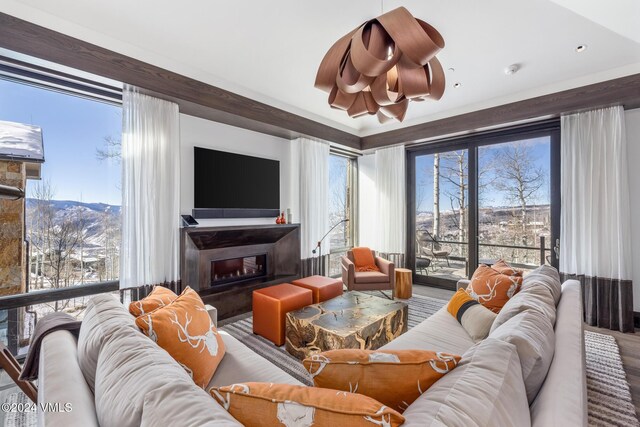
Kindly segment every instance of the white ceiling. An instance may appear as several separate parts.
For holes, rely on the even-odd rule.
[[[296,0],[240,0],[228,1],[194,0],[183,2],[172,0],[82,0],[2,0],[1,11],[107,48],[359,135],[366,135],[489,107],[640,72],[640,0],[457,0],[383,0],[326,0],[313,2]],[[447,90],[439,102],[411,103],[404,123],[380,125],[374,117],[351,119],[343,112],[330,109],[326,103],[327,95],[313,87],[317,67],[324,54],[334,41],[364,21],[401,5],[437,28],[445,39],[446,47],[438,56],[447,71]],[[521,64],[520,72],[510,76],[504,75],[503,68],[514,63]],[[573,50],[582,43],[589,46],[585,52],[578,54]],[[462,83],[459,89],[452,88],[455,81]]]

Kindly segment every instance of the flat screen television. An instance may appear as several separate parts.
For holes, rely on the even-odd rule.
[[[198,147],[194,147],[194,216],[202,218],[272,216],[280,209],[280,166],[279,161],[208,149]]]

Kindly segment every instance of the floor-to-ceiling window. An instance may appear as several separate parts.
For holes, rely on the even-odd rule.
[[[329,161],[329,222],[332,227],[337,224],[330,237],[329,276],[337,276],[341,274],[340,259],[354,245],[355,215],[355,196],[356,162],[354,158],[343,154],[332,152]]]
[[[28,80],[3,75],[0,79],[0,121],[31,125],[43,129],[44,161],[40,167],[40,177],[26,180],[25,213],[25,291],[42,293],[118,280],[119,275],[121,182],[120,147],[122,109],[118,99],[117,88],[111,91],[112,95],[96,96],[80,89],[81,84],[58,82],[54,85],[51,80],[43,77],[41,81],[31,75]],[[16,354],[25,350],[37,319],[51,312],[63,311],[77,317],[81,316],[90,296],[59,299],[10,310],[0,310],[0,337]]]
[[[559,233],[559,139],[557,121],[518,129],[489,133],[426,145],[410,150],[408,155],[409,219],[409,255],[416,282],[453,288],[458,279],[470,277],[479,263],[491,264],[501,258],[521,269],[530,270],[541,264],[557,264],[554,245]]]

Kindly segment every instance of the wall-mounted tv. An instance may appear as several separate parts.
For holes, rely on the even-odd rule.
[[[280,207],[280,166],[279,161],[208,149],[198,147],[194,147],[194,205],[193,216],[197,218],[251,217],[276,216]]]

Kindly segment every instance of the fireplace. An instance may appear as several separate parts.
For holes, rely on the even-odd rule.
[[[222,319],[251,311],[252,305],[252,294],[254,290],[281,283],[288,283],[300,277],[300,226],[296,224],[263,224],[265,225],[207,226],[183,228],[181,234],[181,285],[183,290],[187,285],[198,292],[205,303],[215,306],[218,310],[218,318]]]
[[[267,254],[261,254],[257,255],[247,256],[220,260],[215,260],[211,261],[211,287],[231,283],[240,282],[266,276],[268,275],[267,266]]]

